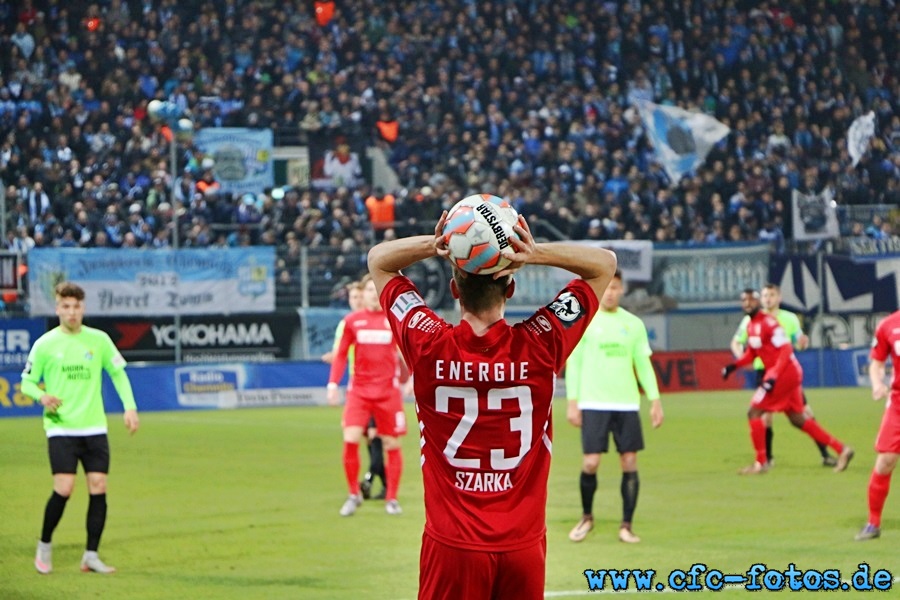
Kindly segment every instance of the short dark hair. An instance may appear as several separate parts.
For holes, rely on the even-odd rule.
[[[459,291],[460,299],[460,304],[470,311],[477,313],[482,312],[493,307],[499,303],[505,302],[507,289],[511,282],[511,274],[494,280],[493,275],[476,275],[465,272],[458,268],[453,267],[453,277]]]
[[[742,297],[744,295],[748,295],[752,297],[757,298],[759,297],[759,293],[756,289],[750,288],[749,287],[744,289],[741,293]]]
[[[85,291],[81,287],[74,283],[70,282],[60,282],[55,287],[55,296],[62,298],[73,298],[79,301],[85,300]]]

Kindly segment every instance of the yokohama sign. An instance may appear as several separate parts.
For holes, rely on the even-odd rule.
[[[300,325],[294,311],[285,314],[251,315],[234,315],[227,317],[205,316],[183,317],[180,328],[183,357],[186,362],[208,362],[231,361],[265,362],[290,358],[292,337]],[[92,318],[87,324],[107,332],[128,361],[169,362],[173,361],[178,332],[172,319]]]

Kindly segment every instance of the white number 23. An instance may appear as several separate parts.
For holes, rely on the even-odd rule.
[[[494,470],[508,470],[516,467],[527,452],[531,445],[533,437],[532,424],[533,407],[530,387],[525,386],[513,386],[515,387],[490,389],[487,398],[487,410],[500,410],[504,399],[518,401],[519,416],[509,418],[509,428],[511,432],[519,432],[519,451],[516,456],[506,457],[503,449],[490,449],[490,468]],[[471,387],[438,386],[436,390],[436,412],[448,413],[450,400],[463,400],[464,414],[445,446],[444,454],[449,463],[454,467],[468,469],[481,469],[481,458],[458,458],[457,452],[478,419],[479,412],[478,391]]]

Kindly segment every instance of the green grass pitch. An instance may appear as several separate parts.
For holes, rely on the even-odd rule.
[[[140,433],[129,439],[117,414],[109,415],[113,459],[109,490],[109,515],[100,556],[120,570],[110,577],[78,572],[85,534],[86,489],[81,476],[54,539],[54,574],[42,577],[33,570],[32,557],[51,483],[41,425],[37,418],[0,420],[0,599],[9,600],[105,598],[110,599],[371,599],[410,600],[416,597],[419,547],[424,517],[416,435],[404,439],[405,472],[401,487],[402,516],[386,516],[381,502],[369,501],[351,519],[337,516],[345,495],[341,462],[340,409],[325,407],[155,413],[143,413]],[[757,562],[782,570],[791,562],[801,569],[840,569],[846,580],[862,561],[900,576],[900,484],[887,502],[882,539],[860,544],[852,538],[866,518],[866,489],[874,458],[872,446],[884,405],[870,401],[866,388],[808,391],[820,424],[856,448],[857,454],[848,471],[839,475],[822,466],[812,441],[777,415],[775,440],[776,468],[762,477],[738,477],[736,471],[753,460],[745,416],[749,392],[690,393],[664,396],[666,420],[661,430],[651,430],[644,406],[646,450],[639,455],[641,490],[634,530],[644,541],[632,547],[616,541],[621,512],[619,463],[614,455],[602,461],[595,507],[596,528],[582,544],[568,542],[567,533],[579,516],[580,445],[577,430],[566,424],[564,401],[556,402],[554,456],[549,487],[547,598],[575,598],[588,595],[584,569],[655,569],[663,581],[671,569],[686,569],[699,562],[727,573],[741,573]],[[729,598],[748,592],[726,588]],[[408,419],[414,423],[414,408],[407,404]]]

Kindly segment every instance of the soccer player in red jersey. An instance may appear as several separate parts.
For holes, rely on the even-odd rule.
[[[349,347],[354,346],[354,366],[348,387],[342,421],[344,445],[343,460],[349,495],[339,512],[343,516],[353,515],[362,502],[358,477],[360,469],[359,449],[370,415],[374,416],[377,432],[381,439],[387,458],[385,466],[386,484],[385,509],[388,514],[397,515],[403,513],[397,499],[402,467],[402,457],[399,437],[406,434],[406,425],[400,388],[401,359],[384,311],[380,307],[378,293],[371,276],[363,278],[363,308],[346,316],[344,329],[331,366],[327,394],[328,404],[337,405],[339,400],[338,387],[347,365]]]
[[[760,310],[760,293],[752,289],[745,289],[740,296],[743,311],[751,318],[747,327],[747,342],[745,352],[739,359],[723,368],[723,378],[727,378],[739,367],[750,364],[758,356],[766,367],[762,383],[753,395],[748,415],[752,442],[756,453],[756,462],[741,470],[740,474],[759,474],[768,470],[766,450],[766,429],[763,415],[767,412],[783,412],[795,427],[799,428],[816,441],[834,449],[838,456],[835,472],[845,471],[854,454],[853,448],[843,444],[822,428],[815,420],[806,418],[803,412],[802,369],[794,354],[792,345],[778,321],[772,316]]]
[[[382,242],[368,253],[369,266],[398,343],[412,370],[420,439],[426,521],[420,557],[419,599],[435,600],[543,599],[546,555],[545,511],[552,440],[551,410],[556,378],[599,306],[599,299],[616,270],[615,254],[603,249],[568,243],[535,243],[525,220],[521,216],[515,230],[522,240],[512,239],[512,264],[495,275],[470,275],[454,267],[450,290],[459,301],[462,322],[452,326],[426,305],[414,284],[399,272],[419,260],[450,256],[441,235],[447,212],[443,213],[434,234]],[[505,303],[515,290],[512,274],[527,263],[560,267],[578,275],[552,301],[523,322],[510,326],[504,319]]]
[[[855,540],[862,541],[881,537],[881,515],[889,491],[891,476],[900,455],[900,311],[896,311],[884,319],[876,329],[870,354],[869,375],[873,400],[887,399],[885,410],[875,444],[877,455],[868,488],[869,519],[866,525],[856,536]],[[889,356],[893,365],[893,376],[890,390],[885,383],[885,363]]]

